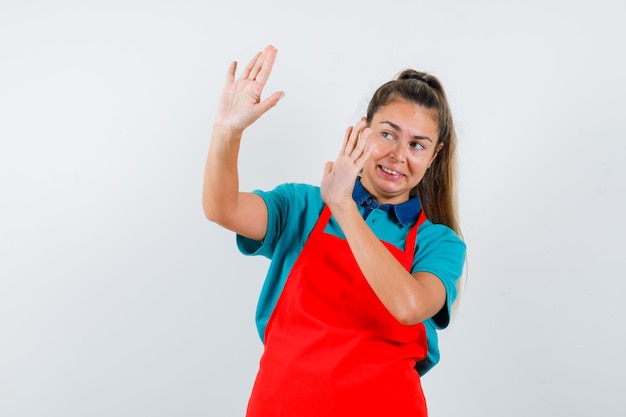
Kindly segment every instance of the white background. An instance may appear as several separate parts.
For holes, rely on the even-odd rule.
[[[278,58],[266,92],[285,90],[287,97],[247,132],[240,160],[242,189],[269,188],[286,181],[319,183],[324,162],[335,157],[346,127],[358,120],[375,88],[408,66],[438,75],[446,87],[458,128],[461,224],[468,246],[468,279],[456,320],[441,338],[442,362],[422,380],[432,416],[624,416],[625,399],[624,318],[626,228],[624,196],[626,173],[626,47],[625,7],[621,1],[311,1],[69,1],[0,0],[0,415],[4,417],[57,416],[243,416],[261,349],[252,318],[268,260],[241,256],[236,249],[233,235],[204,220],[201,208],[202,174],[216,102],[230,60],[244,64],[269,42],[279,48]]]

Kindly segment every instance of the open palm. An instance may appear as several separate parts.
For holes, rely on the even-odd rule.
[[[253,123],[262,115],[276,104],[285,93],[279,91],[274,93],[264,100],[261,100],[262,92],[269,77],[276,57],[277,51],[273,46],[269,45],[263,51],[256,54],[236,81],[235,74],[238,62],[232,62],[228,69],[225,86],[219,99],[215,121],[216,124],[234,131],[242,131]]]

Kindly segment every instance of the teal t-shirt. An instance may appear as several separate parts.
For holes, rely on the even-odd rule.
[[[256,323],[259,336],[264,340],[265,329],[288,276],[293,266],[318,219],[324,206],[319,187],[305,184],[286,183],[269,192],[255,191],[264,200],[268,210],[268,225],[266,235],[262,242],[237,235],[237,246],[244,255],[262,255],[272,260],[260,295],[256,314]],[[438,362],[440,357],[436,330],[446,328],[449,322],[451,307],[457,295],[456,284],[462,273],[465,259],[465,244],[449,227],[426,220],[418,229],[412,273],[423,271],[436,275],[445,285],[447,296],[446,305],[432,318],[424,322],[428,341],[428,358],[415,367],[422,375]],[[379,205],[357,179],[353,196],[367,224],[378,238],[394,245],[404,250],[406,235],[417,219],[421,209],[417,196],[400,205]],[[332,216],[325,231],[343,238],[343,234]]]

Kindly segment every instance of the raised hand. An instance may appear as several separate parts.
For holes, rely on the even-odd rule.
[[[353,204],[352,193],[354,188],[354,184],[358,175],[362,169],[365,162],[376,146],[368,140],[371,130],[366,125],[365,121],[361,120],[353,127],[349,127],[346,131],[343,144],[335,162],[327,162],[324,167],[324,172],[321,184],[321,192],[323,201],[328,205],[331,211],[347,203]]]
[[[269,45],[262,51],[256,54],[236,81],[235,77],[237,62],[232,62],[228,68],[225,85],[219,100],[214,124],[222,129],[228,130],[234,133],[240,133],[276,104],[284,94],[281,90],[276,92],[261,101],[261,95],[271,72],[277,53],[276,47]]]

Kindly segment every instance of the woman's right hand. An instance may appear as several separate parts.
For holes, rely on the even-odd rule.
[[[268,221],[267,205],[259,195],[239,191],[238,158],[240,140],[245,129],[276,104],[283,94],[280,90],[261,101],[261,95],[272,70],[277,51],[270,45],[252,59],[236,81],[235,76],[238,63],[232,62],[228,70],[225,85],[218,103],[205,170],[202,202],[205,215],[209,220],[213,221],[230,230],[255,240],[262,240],[266,234]]]
[[[256,54],[236,81],[235,74],[237,66],[237,61],[231,63],[227,73],[226,82],[218,103],[216,116],[214,122],[214,127],[239,137],[243,131],[277,103],[285,94],[280,90],[261,101],[261,94],[270,75],[276,57],[277,51],[272,45],[268,45],[263,51]]]

